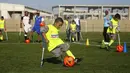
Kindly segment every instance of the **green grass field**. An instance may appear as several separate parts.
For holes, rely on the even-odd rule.
[[[95,46],[90,46],[86,47],[85,45],[80,45],[72,43],[70,49],[76,57],[81,58],[83,58],[83,60],[77,65],[71,68],[63,67],[63,65],[61,64],[55,64],[51,62],[45,62],[44,67],[41,68],[40,66],[41,56],[42,51],[41,44],[23,44],[23,36],[22,38],[21,36],[21,41],[22,43],[19,43],[18,37],[18,33],[8,33],[9,39],[10,40],[6,41],[0,42],[0,73],[130,73],[130,54],[129,50],[130,46],[130,33],[121,33],[121,41],[123,46],[123,42],[127,42],[127,46],[128,52],[126,53],[121,53],[115,52],[116,48],[115,48],[118,43],[117,42],[117,41],[113,44],[112,49],[111,51],[107,51],[104,49],[100,49],[99,47]],[[100,45],[100,43],[102,39],[102,33],[83,33],[83,36],[84,40],[80,42],[85,43],[86,39],[89,38],[89,40],[90,44],[95,45]],[[45,60],[46,58],[50,58],[54,55],[50,54],[46,48],[45,53]],[[60,36],[61,34],[62,39],[65,39],[65,34],[61,33]]]

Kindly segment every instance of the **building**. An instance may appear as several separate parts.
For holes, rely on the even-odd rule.
[[[22,17],[20,16],[23,16],[25,11],[28,11],[31,18],[35,17],[34,16],[34,13],[39,9],[32,8],[24,5],[16,4],[2,3],[0,3],[0,16],[3,16],[7,19],[12,19],[10,18],[14,19],[18,19]],[[39,10],[41,15],[47,17],[52,17],[52,13],[46,11],[40,10]]]
[[[34,23],[35,14],[38,10],[40,13],[40,15],[45,17],[45,20],[49,19],[53,17],[52,13],[45,11],[37,9],[23,5],[17,4],[2,3],[0,3],[0,16],[4,16],[5,20],[6,18],[6,23],[7,31],[10,32],[19,32],[20,30],[20,24],[21,16],[23,16],[26,10],[27,11],[29,12],[29,15],[32,20],[31,19],[31,24],[33,27]],[[49,22],[48,20],[47,24]],[[23,29],[22,31],[24,31]]]
[[[129,19],[130,21],[130,5],[56,5],[58,6],[53,6],[52,9],[54,15],[57,16],[64,16],[62,17],[68,16],[72,16],[77,15],[82,19],[97,19],[95,20],[99,19],[103,19],[104,13],[105,10],[109,10],[111,16],[112,14],[112,16],[115,15],[117,13],[119,13],[121,15],[122,19]]]
[[[119,23],[121,27],[120,28],[122,32],[130,32],[130,28],[129,30],[130,26],[130,5],[57,5],[52,7],[52,11],[55,17],[62,17],[64,18],[69,17],[73,18],[75,15],[79,17],[81,21],[80,20],[81,26],[81,31],[84,32],[102,32],[103,30],[103,26],[104,22],[103,18],[105,14],[105,12],[104,14],[105,10],[108,10],[110,15],[112,15],[112,16],[116,14],[117,13],[119,13],[121,15],[121,19]],[[65,31],[65,27],[63,27],[62,30],[64,29],[64,33]]]

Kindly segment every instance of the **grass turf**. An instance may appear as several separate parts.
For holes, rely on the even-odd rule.
[[[8,33],[9,39],[9,41],[6,41],[0,42],[0,73],[130,73],[130,53],[128,50],[128,53],[119,53],[115,52],[115,47],[112,47],[112,51],[109,52],[103,49],[99,49],[99,47],[89,46],[87,47],[84,45],[71,44],[70,50],[71,50],[76,57],[79,57],[84,59],[78,64],[80,65],[75,65],[75,66],[71,68],[63,67],[62,64],[55,64],[51,62],[45,62],[44,67],[41,68],[40,66],[41,56],[42,49],[41,48],[41,44],[23,44],[19,43],[18,34],[19,33]],[[84,41],[80,41],[84,43],[85,43],[87,37],[90,41],[90,44],[100,44],[100,42],[102,39],[102,33],[83,33]],[[130,42],[129,40],[130,38],[130,33],[121,33],[121,42],[127,42],[127,49],[129,50],[130,46],[128,42]],[[51,58],[52,56],[53,55],[46,50],[45,51],[45,58]],[[64,39],[66,34],[62,33],[61,34],[62,39]],[[23,37],[21,37],[21,42],[23,42]],[[114,43],[113,46],[116,46],[117,44],[118,43]],[[36,37],[35,38],[36,40]],[[122,44],[123,46],[123,43]]]

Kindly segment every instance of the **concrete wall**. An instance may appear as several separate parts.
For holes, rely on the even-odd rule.
[[[14,13],[15,16],[14,17],[16,17],[16,18],[19,17],[19,15],[18,12],[21,12],[20,14],[23,16],[24,15],[24,11],[27,11],[31,13],[35,13],[39,9],[31,8],[32,7],[24,6],[24,5],[20,5],[20,4],[9,4],[9,3],[0,3],[0,11],[1,12],[0,15],[1,15],[5,17],[5,19],[10,19],[12,17],[10,16],[9,12],[16,12]],[[40,10],[40,12],[42,16],[49,16],[50,17],[54,15],[44,12],[44,11]],[[16,14],[15,14],[16,13]]]
[[[103,20],[81,20],[81,31],[84,32],[102,32],[103,30]],[[130,20],[121,20],[120,22],[120,26],[121,32],[130,32]],[[63,25],[63,27],[61,29],[62,32],[65,32],[65,25]]]
[[[85,32],[83,31],[92,32],[102,32],[103,30],[103,20],[87,20],[87,23],[83,23],[83,20],[81,24],[82,24],[82,31]],[[120,20],[119,24],[120,22],[120,28],[122,32],[130,32],[130,20]],[[87,28],[83,28],[86,27],[87,24]]]
[[[88,20],[84,21],[86,20],[81,20],[81,31],[84,32],[102,32],[103,30],[103,20]],[[20,26],[20,20],[18,19],[13,20],[15,19],[9,19],[7,20],[6,21],[7,27],[7,31],[10,32],[18,32],[19,30],[19,26],[20,28],[19,24]],[[120,22],[120,26],[121,32],[130,32],[130,20],[121,20]],[[47,24],[53,24],[54,21],[52,20],[47,20],[49,19],[45,20]],[[62,29],[61,27],[61,32],[65,32],[65,25],[63,25]],[[32,24],[33,27],[34,21],[32,21],[31,25]]]
[[[15,19],[7,19],[6,22],[7,31],[10,32],[15,32],[19,31],[20,25],[20,20],[18,19],[13,20]]]

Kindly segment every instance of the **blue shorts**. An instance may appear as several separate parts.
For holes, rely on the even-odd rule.
[[[35,32],[40,35],[40,27],[34,26],[32,29],[33,32]]]

